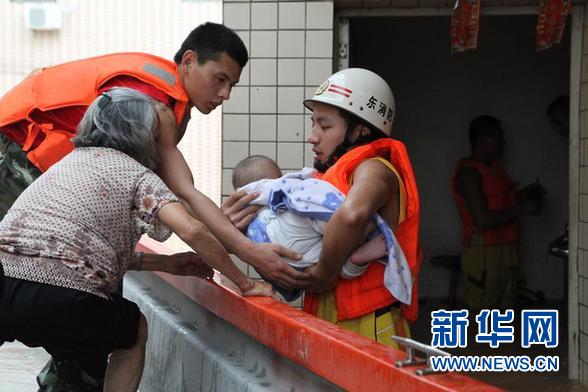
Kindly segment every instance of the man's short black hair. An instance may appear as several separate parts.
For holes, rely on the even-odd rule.
[[[497,118],[493,116],[487,115],[482,115],[473,119],[469,127],[469,137],[471,146],[474,147],[482,137],[492,137],[497,135],[502,134],[502,130],[501,121]]]
[[[238,35],[231,29],[221,24],[208,22],[200,25],[191,31],[174,57],[174,63],[180,64],[183,56],[186,51],[191,50],[197,53],[198,59],[200,66],[209,60],[216,60],[224,51],[243,68],[246,64],[248,60],[248,53],[244,44]]]
[[[569,96],[567,95],[561,95],[552,100],[546,111],[547,117],[551,116],[554,111],[558,111],[565,115],[569,115]]]

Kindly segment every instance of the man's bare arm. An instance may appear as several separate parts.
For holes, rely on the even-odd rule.
[[[251,279],[241,272],[237,266],[231,260],[225,249],[220,243],[208,230],[205,225],[197,221],[190,216],[180,203],[171,202],[162,206],[158,212],[158,218],[183,240],[187,244],[194,250],[197,251],[202,260],[211,267],[218,270],[236,285],[244,296],[256,295],[273,296],[271,286],[266,282]]]
[[[489,211],[487,198],[484,192],[483,187],[482,177],[475,169],[469,168],[462,168],[458,174],[456,181],[457,189],[461,196],[464,198],[466,206],[473,216],[476,226],[482,229],[490,229],[507,223],[515,219],[520,215],[525,212],[522,207],[516,207],[499,211]]]
[[[391,199],[391,195],[398,195],[398,182],[391,170],[382,163],[375,160],[368,160],[359,165],[354,174],[352,187],[345,200],[329,221],[325,227],[323,249],[318,264],[308,269],[313,275],[313,282],[307,289],[316,292],[323,292],[332,289],[335,285],[341,269],[350,254],[363,242],[366,230],[372,219],[373,214],[385,205],[387,201]]]
[[[168,107],[160,106],[158,110],[160,118],[160,129],[158,141],[158,150],[160,162],[158,168],[158,174],[176,195],[181,199],[183,204],[192,216],[206,225],[211,232],[223,245],[226,249],[257,269],[266,278],[272,280],[286,288],[300,287],[308,282],[309,274],[297,271],[286,263],[281,256],[296,259],[301,258],[296,253],[278,245],[272,244],[257,244],[250,241],[234,226],[211,200],[195,188],[190,170],[183,156],[177,147],[177,136],[174,115]]]

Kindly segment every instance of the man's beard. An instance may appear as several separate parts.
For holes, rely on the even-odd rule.
[[[323,163],[315,159],[313,166],[318,172],[323,173],[325,172],[339,160],[353,145],[346,139],[342,143],[338,145],[335,149]]]
[[[352,129],[356,126],[352,124],[348,126],[345,138],[342,143],[338,145],[325,161],[324,164],[317,160],[314,160],[313,167],[321,173],[325,172],[332,166],[346,153],[353,148],[357,146],[367,144],[372,141],[368,135],[365,136],[363,135],[358,136],[354,142],[351,142],[348,138],[349,133],[350,135]]]
[[[324,173],[330,166],[328,163],[328,159],[327,161],[323,163],[318,160],[314,160],[313,167],[320,173]]]

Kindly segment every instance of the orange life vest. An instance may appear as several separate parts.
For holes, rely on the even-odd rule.
[[[346,195],[350,189],[350,181],[355,170],[361,163],[370,158],[379,156],[389,161],[397,170],[405,186],[407,195],[406,218],[398,226],[395,231],[397,239],[406,256],[413,278],[412,302],[409,306],[403,305],[402,310],[406,319],[410,321],[416,320],[418,308],[417,276],[420,268],[421,254],[418,240],[419,220],[419,201],[417,188],[412,167],[405,146],[401,142],[390,139],[379,139],[370,144],[357,147],[346,153],[330,168],[320,178],[332,184]],[[339,321],[360,317],[392,304],[397,301],[384,286],[384,264],[372,262],[365,273],[359,277],[349,280],[340,279],[335,289],[335,296],[337,311],[337,317]],[[316,315],[318,306],[318,295],[305,294],[304,311]]]
[[[62,130],[53,130],[52,124],[36,124],[29,116],[34,110],[47,111],[74,106],[89,106],[97,96],[102,85],[114,77],[122,75],[132,76],[155,87],[175,99],[174,112],[177,124],[180,124],[185,114],[189,99],[179,79],[175,63],[153,55],[142,53],[118,53],[69,62],[46,68],[29,76],[0,99],[0,130],[7,125],[23,121],[29,121],[28,131],[22,146],[29,160],[43,172],[74,149],[70,140],[75,134]],[[35,143],[38,137],[44,137],[41,143]]]
[[[465,167],[470,167],[478,171],[482,177],[483,190],[487,200],[489,211],[500,211],[516,207],[516,198],[515,185],[506,171],[498,162],[494,162],[489,166],[482,162],[469,159],[462,159],[457,163],[452,182],[452,192],[463,224],[464,232],[464,246],[470,245],[470,240],[473,234],[482,234],[484,239],[484,245],[496,245],[513,243],[518,241],[518,225],[514,220],[501,226],[485,230],[476,226],[473,216],[467,208],[464,199],[457,189],[456,179],[460,170]]]

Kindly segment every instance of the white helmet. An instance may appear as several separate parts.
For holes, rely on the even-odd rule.
[[[350,68],[338,72],[332,75],[317,88],[313,97],[304,101],[304,105],[311,110],[308,104],[313,101],[331,105],[351,113],[367,122],[390,137],[395,113],[395,100],[391,89],[385,80],[375,73],[366,69],[356,68]]]

